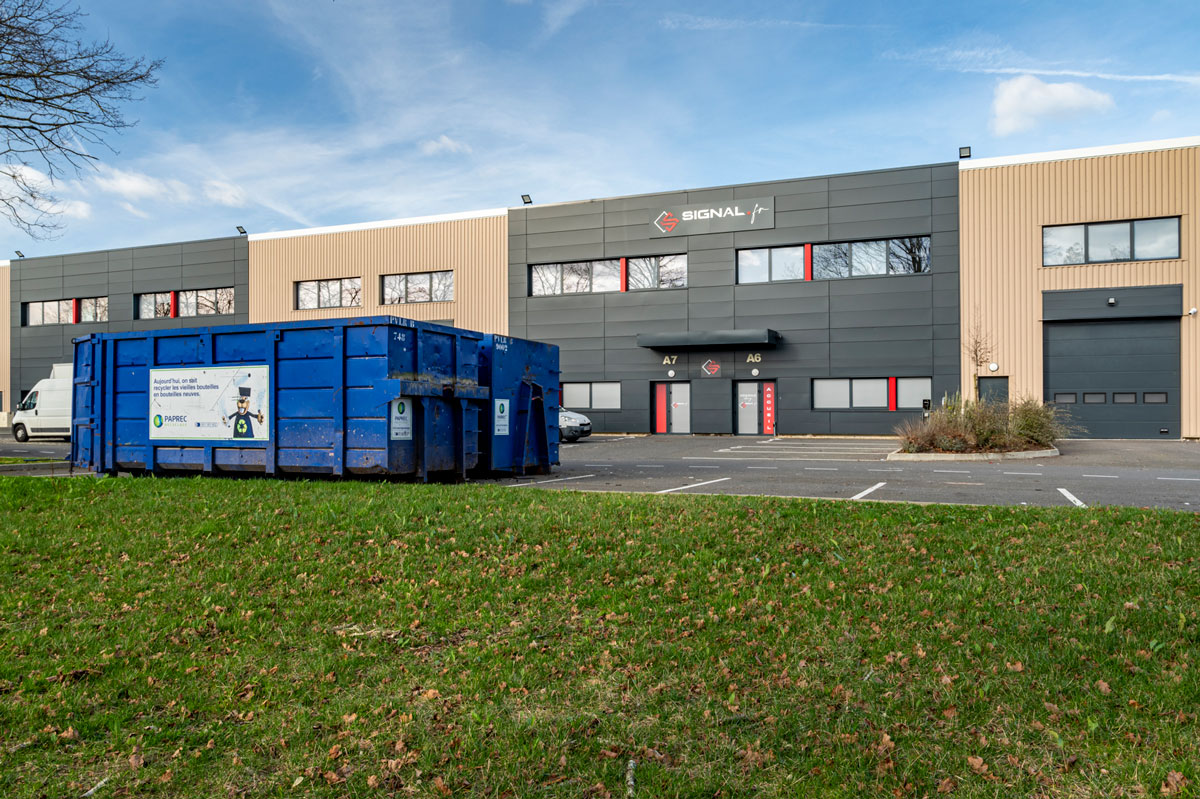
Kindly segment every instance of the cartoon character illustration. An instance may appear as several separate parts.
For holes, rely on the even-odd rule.
[[[222,417],[223,423],[228,424],[231,420],[233,424],[233,438],[254,438],[253,420],[257,420],[260,425],[264,423],[265,417],[261,409],[255,415],[249,412],[252,391],[251,387],[239,387],[237,396],[232,398],[236,401],[236,413],[231,417]]]

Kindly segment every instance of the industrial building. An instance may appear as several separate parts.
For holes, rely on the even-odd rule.
[[[546,341],[560,346],[565,406],[588,414],[598,432],[880,435],[951,393],[1038,397],[1068,408],[1086,437],[1200,437],[1200,295],[1195,264],[1199,137],[1001,158],[962,159],[940,164],[270,233],[0,262],[0,377],[4,412],[55,363],[70,359],[70,339],[88,333],[387,314]]]

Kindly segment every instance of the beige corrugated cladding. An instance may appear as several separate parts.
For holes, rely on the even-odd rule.
[[[971,393],[975,368],[964,352],[976,328],[990,339],[999,375],[1009,375],[1010,396],[1043,397],[1041,295],[1044,290],[1183,284],[1183,316],[1181,322],[1181,428],[1183,437],[1200,437],[1200,317],[1187,317],[1186,310],[1200,305],[1200,277],[1197,273],[1197,243],[1200,225],[1197,215],[1197,195],[1200,184],[1199,139],[1100,149],[1101,154],[1079,151],[961,163],[960,182],[962,391]],[[1042,226],[1049,225],[1112,221],[1177,215],[1181,217],[1181,258],[1172,260],[1042,267]]]
[[[507,209],[328,228],[320,228],[249,236],[249,323],[302,320],[388,314],[423,321],[452,320],[456,326],[491,333],[508,333],[507,268]],[[382,305],[382,275],[447,270],[454,270],[454,301]],[[296,282],[357,276],[362,278],[362,303],[360,307],[296,310]]]
[[[10,285],[11,275],[9,261],[0,261],[0,390],[3,401],[0,411],[8,411],[13,408],[20,399],[11,396],[10,384],[11,380],[11,337],[10,314]]]

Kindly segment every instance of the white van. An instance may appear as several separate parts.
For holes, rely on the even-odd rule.
[[[12,430],[14,438],[21,443],[32,437],[61,437],[69,440],[71,431],[73,369],[71,363],[53,365],[50,378],[39,380],[18,406],[13,417]]]

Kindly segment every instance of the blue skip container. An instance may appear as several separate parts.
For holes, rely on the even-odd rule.
[[[547,472],[557,461],[557,427],[544,446],[538,435],[526,436],[531,445],[513,446],[510,441],[520,422],[513,416],[507,436],[497,431],[492,394],[521,397],[524,392],[558,400],[558,348],[521,340],[501,358],[500,379],[529,374],[554,383],[529,387],[488,384],[481,367],[493,338],[476,332],[395,317],[374,317],[91,335],[75,339],[72,439],[72,465],[101,473],[125,471],[264,474],[405,476],[425,481],[432,475],[463,478],[478,468],[512,473]],[[520,357],[525,348],[548,360],[526,372],[507,359]]]

